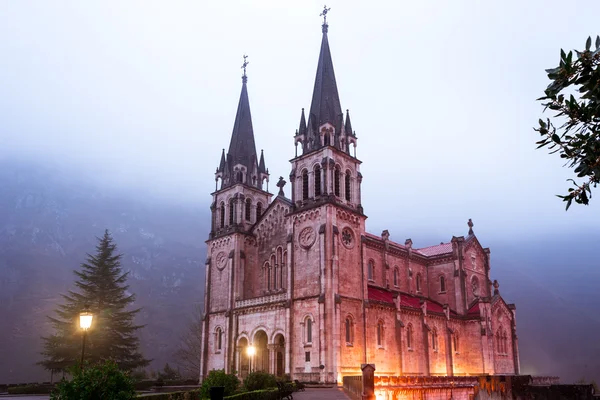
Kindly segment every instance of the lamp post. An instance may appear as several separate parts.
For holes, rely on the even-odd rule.
[[[250,345],[247,349],[247,353],[250,358],[250,366],[249,370],[250,374],[252,372],[252,368],[254,361],[253,359],[255,354],[256,354],[256,349],[254,346]]]
[[[92,323],[93,318],[93,314],[89,311],[89,307],[86,305],[80,315],[79,321],[80,327],[83,331],[82,345],[81,358],[81,367],[83,370],[83,365],[85,348],[87,332],[90,327]]]

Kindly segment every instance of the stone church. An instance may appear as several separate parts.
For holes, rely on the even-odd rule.
[[[263,153],[257,154],[250,110],[245,65],[240,98],[228,152],[223,151],[216,173],[216,186],[211,207],[212,217],[206,264],[205,311],[202,327],[201,379],[214,369],[223,369],[242,378],[252,371],[264,371],[302,381],[341,382],[343,375],[359,375],[361,363],[374,363],[379,375],[446,376],[519,373],[519,358],[514,305],[506,303],[500,295],[498,282],[490,280],[490,250],[481,245],[469,219],[467,236],[454,236],[447,242],[423,248],[414,248],[410,239],[400,243],[392,241],[387,230],[378,235],[366,232],[366,217],[361,200],[361,161],[356,158],[357,135],[353,129],[348,111],[344,113],[340,104],[328,38],[328,25],[325,19],[310,110],[302,113],[294,139],[295,153],[291,163],[288,189],[283,178],[279,179],[276,197],[267,190],[269,174]]]

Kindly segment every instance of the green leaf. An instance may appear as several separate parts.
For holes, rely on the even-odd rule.
[[[553,134],[552,135],[552,140],[557,143],[560,143],[560,137],[555,133]]]
[[[600,49],[600,36],[597,36],[596,38],[595,45],[596,49]]]
[[[589,51],[591,47],[592,42],[591,37],[588,37],[586,43],[586,51]]]

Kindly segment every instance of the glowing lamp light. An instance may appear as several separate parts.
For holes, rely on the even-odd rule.
[[[82,329],[87,331],[91,326],[93,318],[93,314],[87,311],[85,311],[80,313],[80,318],[79,323],[80,321],[80,326]]]
[[[256,348],[253,346],[249,346],[247,349],[247,354],[252,357],[253,356],[256,354]]]

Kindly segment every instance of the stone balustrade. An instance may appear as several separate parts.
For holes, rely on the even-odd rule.
[[[243,300],[239,300],[235,302],[235,308],[242,308],[254,306],[264,305],[272,303],[281,302],[287,300],[287,293],[281,293],[279,294],[271,295],[252,298]]]

